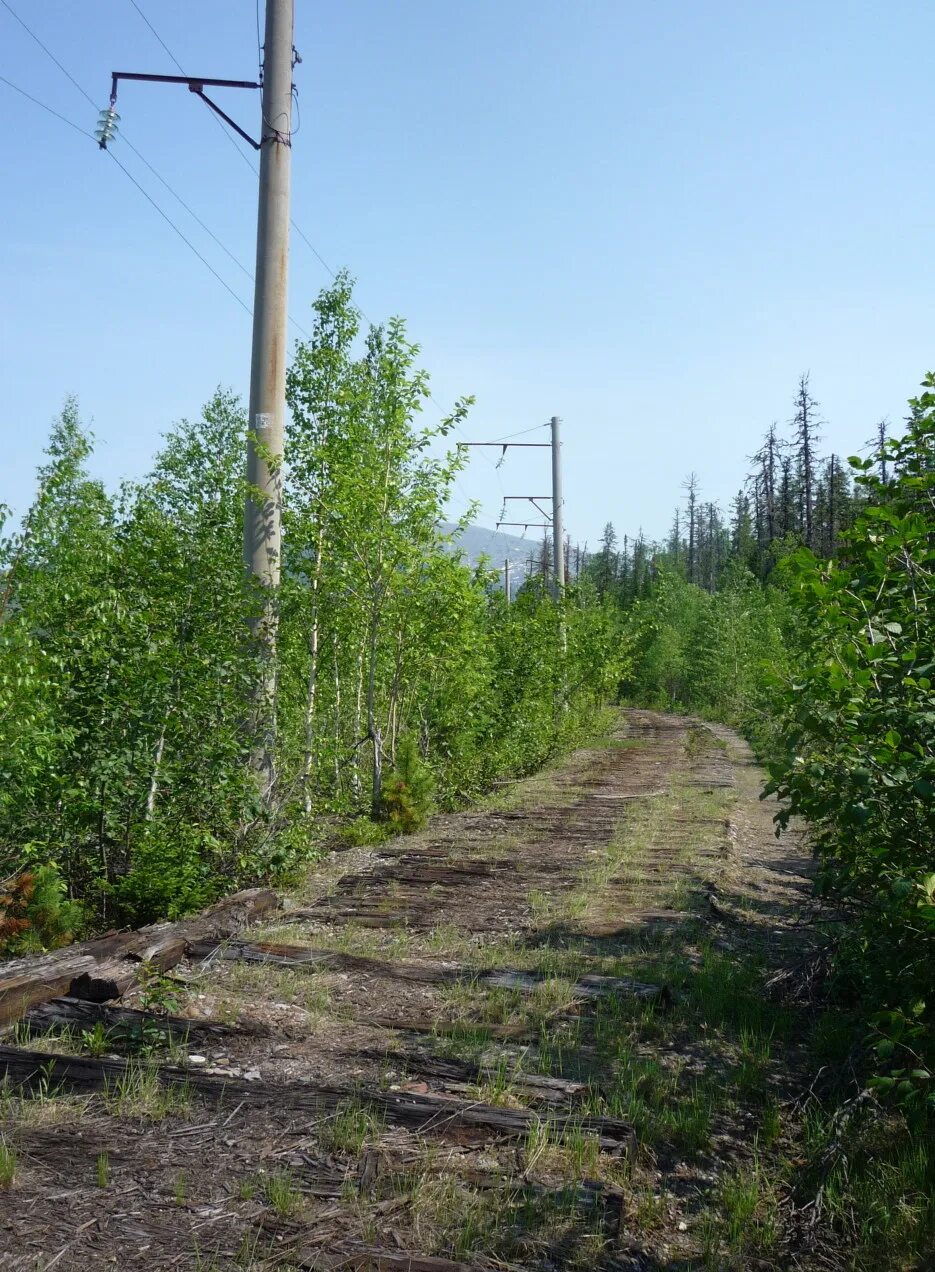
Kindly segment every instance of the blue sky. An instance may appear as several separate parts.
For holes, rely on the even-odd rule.
[[[769,421],[789,419],[797,374],[808,369],[826,421],[825,448],[853,453],[885,414],[898,421],[923,372],[935,365],[932,345],[935,193],[930,147],[935,91],[926,56],[935,35],[935,12],[927,2],[817,0],[749,3],[606,0],[346,0],[338,5],[296,0],[300,123],[294,150],[294,217],[328,264],[353,270],[363,311],[376,320],[400,312],[422,345],[438,403],[476,394],[468,436],[495,437],[564,417],[566,522],[573,539],[594,543],[608,518],[622,531],[664,534],[684,474],[697,471],[705,498],[729,501]],[[28,500],[50,420],[72,392],[97,435],[95,470],[109,482],[143,474],[165,428],[197,410],[218,383],[247,391],[250,319],[104,153],[0,83],[5,125],[0,210],[0,366],[6,406],[0,500],[20,510]],[[253,270],[256,180],[204,108],[182,88],[123,85],[119,105],[123,132],[240,261]],[[129,0],[8,0],[101,107],[106,104],[111,69],[175,71]],[[187,73],[253,79],[257,60],[255,0],[137,0]],[[93,128],[96,112],[0,4],[0,73],[83,127]],[[496,520],[503,491],[526,493],[548,481],[546,452],[512,452],[499,472],[479,454],[459,484],[454,512],[469,498],[482,499],[482,524]],[[119,140],[116,154],[248,305],[253,285]],[[309,302],[329,276],[303,241],[293,240],[290,312],[307,327]],[[222,100],[251,129],[258,100],[245,92]]]

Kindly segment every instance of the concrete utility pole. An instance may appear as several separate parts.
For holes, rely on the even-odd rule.
[[[262,608],[250,625],[261,651],[262,667],[254,704],[254,759],[268,796],[274,780],[273,755],[276,727],[277,594],[281,567],[281,468],[283,449],[287,339],[287,288],[290,212],[291,125],[294,0],[266,0],[255,287],[247,453],[247,479],[249,486],[244,525],[244,560],[246,569],[256,583]]]
[[[561,421],[559,417],[553,416],[551,420],[552,499],[553,584],[556,598],[560,597],[565,586],[564,534],[560,428]]]
[[[498,442],[467,442],[468,447],[497,447],[502,449],[501,463],[509,448],[538,449],[550,449],[552,465],[552,496],[504,495],[504,510],[497,522],[498,531],[502,526],[522,526],[524,533],[531,528],[552,529],[552,549],[553,577],[551,585],[552,596],[557,599],[563,594],[566,580],[566,566],[561,462],[560,417],[553,416],[550,422],[552,440],[548,443],[513,442],[508,439]],[[542,523],[528,522],[512,522],[505,520],[507,504],[513,501],[530,502],[545,519]],[[548,565],[548,550],[544,539],[543,546],[542,574],[546,576]],[[550,518],[542,503],[552,498],[552,513]],[[527,577],[532,577],[531,569]]]
[[[509,605],[511,601],[511,563],[507,557],[504,564],[504,588],[506,601]]]

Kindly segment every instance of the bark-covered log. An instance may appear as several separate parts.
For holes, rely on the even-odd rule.
[[[112,933],[47,954],[0,963],[0,1024],[18,1018],[30,1005],[61,996],[88,997],[95,1001],[118,996],[135,980],[134,969],[141,961],[150,961],[165,971],[183,958],[188,940],[224,939],[277,907],[279,897],[269,889],[250,889],[225,898],[200,914],[181,922],[158,924],[123,933]],[[104,965],[103,974],[98,975],[100,964]]]

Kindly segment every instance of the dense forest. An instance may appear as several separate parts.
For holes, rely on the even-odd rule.
[[[819,458],[818,409],[804,375],[798,385],[791,437],[784,440],[771,425],[755,457],[749,483],[736,497],[728,524],[714,505],[702,503],[696,478],[689,478],[667,542],[619,547],[612,525],[582,571],[600,596],[612,598],[624,613],[629,662],[622,689],[633,701],[691,711],[738,726],[752,740],[772,775],[768,791],[783,797],[779,828],[794,815],[805,819],[819,863],[817,890],[825,898],[829,939],[835,954],[835,991],[869,1023],[866,1043],[878,1056],[874,1085],[908,1102],[935,1105],[931,1072],[935,1053],[930,974],[935,956],[935,494],[935,376],[927,376],[920,396],[911,400],[903,434],[890,438],[881,422],[865,456]]]
[[[256,606],[241,567],[245,411],[230,394],[219,391],[199,417],[172,430],[148,477],[111,494],[88,473],[93,443],[70,402],[53,428],[34,501],[3,547],[0,605],[0,877],[10,876],[5,933],[12,946],[57,939],[75,927],[141,922],[198,908],[237,883],[270,877],[316,855],[324,827],[346,822],[349,836],[378,836],[386,825],[412,828],[431,805],[452,806],[501,776],[529,771],[574,737],[619,681],[624,656],[616,611],[576,592],[558,607],[539,582],[507,606],[491,571],[466,565],[440,528],[449,491],[466,453],[455,446],[438,458],[438,446],[469,408],[463,400],[435,427],[419,422],[429,383],[401,320],[362,333],[348,278],[341,276],[316,302],[313,338],[296,349],[287,384],[291,419],[285,455],[283,584],[280,597],[275,788],[264,800],[251,769],[247,707],[258,656],[243,619]],[[14,880],[27,867],[32,898]]]
[[[243,621],[253,603],[240,566],[244,411],[225,391],[168,435],[148,477],[111,494],[88,472],[93,443],[70,402],[54,426],[33,504],[3,545],[0,615],[0,872],[8,878],[0,937],[9,951],[56,943],[78,930],[176,915],[201,906],[236,883],[280,876],[317,853],[326,831],[362,841],[421,824],[431,807],[452,807],[506,775],[528,772],[581,735],[599,703],[616,699],[695,712],[737,725],[753,740],[784,803],[780,821],[800,815],[811,828],[837,959],[838,985],[870,1019],[880,1082],[909,1099],[930,1099],[931,1007],[925,1000],[935,948],[935,714],[932,568],[935,557],[935,380],[929,377],[898,437],[879,423],[867,458],[821,457],[820,412],[806,375],[799,380],[788,434],[770,425],[727,519],[690,475],[666,540],[655,544],[606,529],[598,552],[569,551],[570,583],[561,598],[549,587],[548,554],[509,605],[492,569],[466,564],[441,529],[449,490],[467,455],[449,436],[471,407],[464,398],[434,427],[420,422],[429,382],[400,319],[364,332],[344,275],[316,301],[314,337],[297,348],[287,382],[291,413],[284,473],[285,538],[277,696],[276,781],[271,800],[262,798],[250,763],[246,708],[258,658]]]

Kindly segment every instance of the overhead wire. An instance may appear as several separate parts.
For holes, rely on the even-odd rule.
[[[245,274],[253,281],[250,272],[235,255],[214,233],[171,185],[122,132],[121,139],[160,183],[165,187],[196,222]],[[0,0],[4,7],[94,109],[98,109],[96,101],[68,70],[36,33],[32,30],[14,9],[7,0]],[[135,0],[130,1],[146,21],[145,17],[135,4]]]
[[[136,0],[128,0],[132,6],[166,53],[180,74],[184,76],[186,72],[172,51]],[[256,167],[241,148],[232,132],[225,125],[217,115],[205,104],[214,122],[218,126],[225,137],[255,174],[258,172]]]
[[[166,42],[143,11],[137,0],[128,0],[182,75],[186,74],[179,61]],[[294,218],[290,216],[290,225],[332,279],[337,278],[337,272],[325,259]],[[234,145],[236,150],[255,174],[259,171],[256,166],[244,152],[218,118],[212,116]],[[262,49],[260,33],[259,0],[256,2],[256,28],[258,63],[262,71]],[[488,457],[483,456],[494,472],[501,494],[505,496],[505,491],[496,466]],[[443,419],[448,413],[430,393],[429,398]],[[476,502],[469,497],[458,479],[456,484],[469,505]],[[461,428],[456,423],[455,430],[465,441],[469,440]],[[358,306],[362,317],[368,322],[375,325],[363,309]],[[297,94],[295,100],[298,108]]]
[[[143,20],[182,75],[187,74],[174,54],[142,9],[137,0],[128,0],[132,6]],[[338,272],[331,267],[295,220],[290,216],[290,224],[329,275],[334,278]],[[212,118],[232,144],[237,152],[254,174],[258,175],[258,167],[237,143],[235,139],[219,118],[212,113]],[[258,63],[261,57],[261,50],[259,20],[259,9],[257,5],[257,35]]]
[[[213,267],[177,225],[121,162],[111,149],[107,150],[111,158],[168,225],[241,307],[252,317],[252,310]],[[89,140],[96,140],[93,134],[81,127],[5,77],[0,76],[0,81]],[[193,217],[242,269],[252,281],[253,277],[204,224],[176,193],[177,198]],[[38,38],[34,37],[37,42],[80,92],[94,105],[93,100]],[[185,73],[179,64],[134,0],[130,1],[179,69],[181,74]],[[456,486],[460,491],[467,509],[477,502],[470,497],[460,481],[456,478]],[[131,146],[149,169],[171,190],[167,183],[135,148]],[[10,7],[6,0],[0,0],[30,35],[34,35]],[[431,399],[441,415],[447,414],[435,399]],[[290,319],[306,337],[311,337],[294,319]],[[126,142],[126,137],[122,133],[122,139]]]
[[[214,268],[161,207],[113,153],[107,150],[115,163],[177,235],[241,307],[252,317],[252,310]],[[165,187],[200,227],[252,282],[254,276],[122,132],[121,139],[160,183]],[[26,23],[7,0],[0,0],[3,6],[92,107],[97,108],[97,103],[42,40]],[[136,0],[130,0],[130,4],[182,76],[186,73],[176,56]],[[1,75],[0,81],[70,127],[93,140],[93,135]],[[291,226],[330,276],[335,279],[337,273],[324,258],[294,218],[290,218]],[[217,124],[246,164],[256,174],[258,169],[218,118],[212,114]],[[505,491],[497,465],[485,455],[485,459],[493,471],[501,494],[505,498]],[[258,0],[256,10],[258,62],[262,55],[259,25]],[[455,481],[469,507],[478,501],[469,498],[460,481]],[[535,431],[539,426],[494,440],[503,441]],[[290,315],[289,321],[309,340],[309,333]],[[430,393],[429,398],[443,418],[448,414]],[[455,430],[466,442],[470,440],[456,423]],[[369,322],[373,322],[361,308],[360,313]]]
[[[112,151],[109,147],[107,151],[111,158],[159,214],[244,310],[249,317],[253,316],[251,308],[228,284],[191,242]]]
[[[168,55],[181,75],[187,74],[180,62],[144,12],[136,0],[128,0]],[[212,111],[211,117],[254,175],[258,175],[258,167],[243,150],[230,131]],[[336,277],[336,271],[326,262],[317,249],[294,219],[290,216],[290,224],[332,279]],[[257,6],[257,31],[258,63],[261,57],[261,49],[259,29],[259,9]],[[295,320],[289,319],[309,338],[308,333],[303,330]]]
[[[252,310],[213,267],[184,234],[180,228],[159,205],[111,150],[107,151],[111,158],[184,243],[198,258],[241,307],[252,317]],[[91,141],[96,141],[94,135],[81,127],[5,77],[0,75],[1,82],[28,100]]]
[[[89,102],[97,110],[97,105],[85,90],[51,51],[27,25],[19,15],[6,0],[0,0],[4,7],[35,42],[46,54],[73,85]]]
[[[168,191],[199,226],[230,259],[252,283],[255,279],[251,272],[198,215],[186,201],[122,132],[121,139],[151,173]],[[245,311],[252,317],[252,309],[225,280],[164,210],[116,157],[111,150],[107,150],[118,166],[184,243]],[[40,38],[23,20],[6,0],[0,0],[3,6],[89,103],[97,110],[97,104],[86,90]],[[2,81],[28,99],[79,132],[95,141],[93,135],[4,77]],[[291,315],[289,321],[308,339],[310,334]],[[134,0],[130,0],[158,39],[158,34],[150,25]]]
[[[504,457],[498,462],[494,461],[482,451],[482,457],[491,467],[494,472],[500,491],[503,503],[503,509],[501,517],[505,514],[507,498],[505,488],[499,474],[499,469]],[[538,431],[543,427],[548,427],[548,423],[515,432],[504,437],[491,439],[495,442],[507,443],[511,440]]]
[[[82,135],[92,140],[97,140],[91,133],[57,111],[5,77],[0,74],[0,81],[21,95],[28,100]]]
[[[530,434],[534,432],[538,432],[541,428],[550,426],[548,422],[539,425],[513,433],[504,437],[491,439],[494,442],[507,442],[513,439]]]
[[[186,73],[177,59],[144,12],[136,0],[128,0],[132,6],[179,71],[180,74],[185,75]]]

